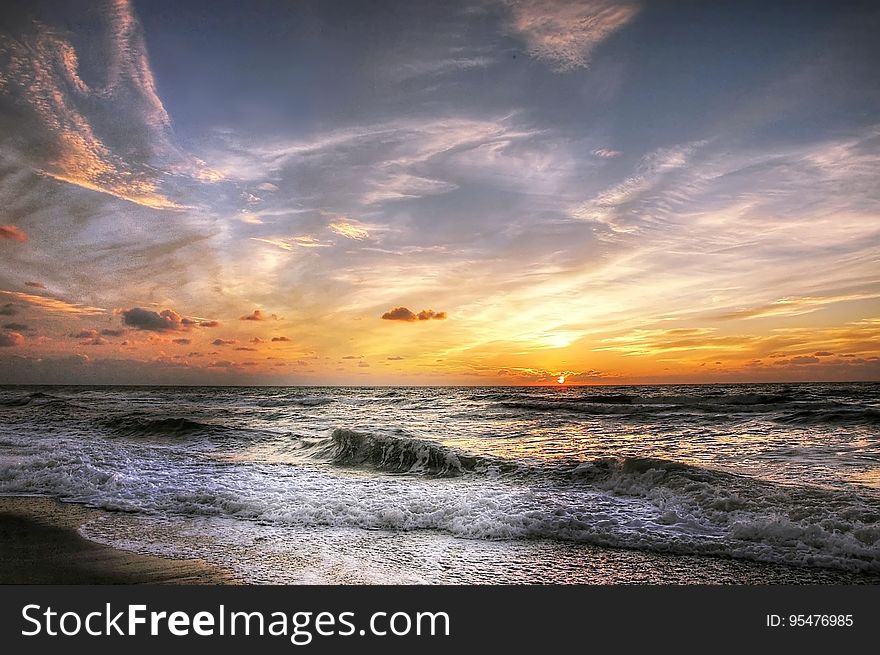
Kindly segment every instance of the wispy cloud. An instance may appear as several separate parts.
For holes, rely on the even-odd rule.
[[[78,303],[72,303],[56,298],[45,296],[41,296],[14,291],[0,290],[0,296],[4,296],[48,312],[63,314],[87,316],[103,314],[107,311],[104,309],[90,306]]]
[[[546,63],[555,71],[564,72],[588,66],[592,52],[601,42],[633,20],[639,11],[639,5],[633,2],[620,2],[613,0],[503,0],[511,12],[510,29],[524,40],[530,55]]]
[[[42,146],[24,151],[34,169],[49,177],[154,209],[179,209],[183,206],[163,192],[161,172],[187,175],[200,181],[216,181],[217,175],[195,158],[180,151],[173,143],[170,118],[158,95],[140,24],[128,0],[113,0],[105,3],[102,15],[103,33],[95,39],[103,48],[103,70],[90,72],[87,78],[101,80],[99,86],[86,83],[77,51],[62,31],[35,21],[28,32],[18,35],[0,34],[0,51],[6,63],[1,73],[6,81],[3,90],[31,109],[33,123],[27,128],[42,139]],[[123,114],[129,123],[122,135],[114,126]]]
[[[880,298],[880,291],[874,292],[811,297],[798,297],[782,298],[770,303],[759,306],[720,313],[713,317],[721,320],[744,319],[790,316],[799,316],[813,312],[827,305],[843,302],[874,299]]]
[[[328,224],[328,228],[335,233],[346,238],[356,240],[363,240],[369,238],[369,232],[365,229],[347,221],[339,221]]]
[[[301,236],[289,237],[267,238],[251,237],[251,240],[269,244],[286,251],[294,251],[297,247],[306,248],[320,248],[331,247],[333,243],[324,242],[310,235],[303,235]]]

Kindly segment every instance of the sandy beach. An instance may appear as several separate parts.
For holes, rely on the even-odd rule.
[[[0,584],[231,584],[236,580],[227,572],[198,560],[177,560],[133,553],[94,543],[81,537],[77,529],[96,514],[96,510],[38,497],[0,497]]]

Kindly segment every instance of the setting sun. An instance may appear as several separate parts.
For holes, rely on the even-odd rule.
[[[560,384],[564,384],[566,379],[564,375],[560,375],[557,380],[558,383]]]

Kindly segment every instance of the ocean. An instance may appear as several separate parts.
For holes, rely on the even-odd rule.
[[[880,383],[560,387],[0,387],[0,494],[48,496],[105,510],[80,530],[88,539],[125,549],[174,557],[197,557],[224,566],[248,583],[788,583],[880,582]]]

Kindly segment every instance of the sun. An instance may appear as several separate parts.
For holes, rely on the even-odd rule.
[[[567,378],[563,375],[560,375],[557,380],[558,383],[560,384],[564,384],[566,379]]]

